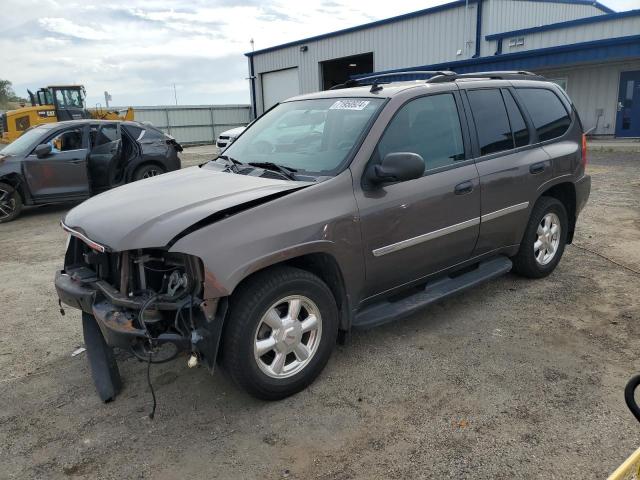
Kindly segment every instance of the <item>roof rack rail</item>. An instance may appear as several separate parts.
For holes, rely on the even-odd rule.
[[[480,72],[460,74],[434,76],[427,80],[427,83],[440,83],[454,81],[460,79],[491,79],[514,80],[532,80],[543,81],[547,79],[540,75],[526,71],[491,71],[487,72]]]
[[[374,80],[372,87],[372,91],[379,90],[378,85],[381,83],[391,83],[377,80],[382,79],[401,76],[430,75],[432,78],[436,76],[446,78],[451,77],[455,77],[457,74],[451,71],[398,71],[400,72],[381,73],[355,79],[350,79],[343,83],[331,87],[330,90],[334,90],[348,88],[365,85],[367,81]]]

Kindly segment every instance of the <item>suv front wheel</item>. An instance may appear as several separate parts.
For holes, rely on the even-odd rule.
[[[338,326],[338,314],[335,299],[326,284],[318,277],[304,270],[282,266],[258,273],[239,288],[232,298],[223,340],[222,363],[234,382],[256,397],[266,400],[278,400],[298,392],[313,382],[327,363],[336,341]]]
[[[532,211],[518,254],[513,258],[514,270],[518,274],[531,278],[541,278],[550,274],[559,263],[565,247],[568,230],[568,223],[566,210],[562,202],[552,197],[542,196],[536,203]]]

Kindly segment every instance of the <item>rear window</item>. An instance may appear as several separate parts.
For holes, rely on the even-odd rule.
[[[468,96],[476,126],[481,155],[485,155],[511,149],[514,148],[513,138],[506,109],[500,91],[496,89],[469,90]]]
[[[517,92],[532,119],[533,123],[538,135],[539,141],[543,141],[553,139],[562,136],[568,129],[571,123],[569,114],[560,100],[552,91],[546,89],[534,88],[518,88]]]

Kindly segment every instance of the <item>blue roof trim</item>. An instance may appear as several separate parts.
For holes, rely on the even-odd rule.
[[[632,17],[640,16],[640,9],[595,16],[555,23],[541,26],[510,31],[487,35],[485,39],[489,41],[502,38],[552,30],[602,22],[615,20]]]
[[[630,36],[591,41],[499,55],[481,57],[429,65],[375,72],[376,74],[425,70],[452,70],[458,73],[467,73],[477,71],[538,69],[566,65],[597,61],[608,61],[640,56],[640,35]],[[369,74],[355,75],[351,78],[373,75]]]
[[[615,10],[612,9],[597,1],[589,0],[519,0],[522,1],[543,1],[549,3],[571,4],[576,5],[583,5],[592,6],[601,10],[606,13],[615,13]]]
[[[300,45],[311,41],[315,41],[358,31],[366,29],[396,22],[446,10],[463,6],[466,4],[466,0],[456,0],[451,2],[405,14],[376,21],[328,33],[302,39],[251,52],[245,53],[245,56],[251,57],[255,55],[277,50],[288,47]],[[469,3],[475,3],[479,0],[469,0]]]

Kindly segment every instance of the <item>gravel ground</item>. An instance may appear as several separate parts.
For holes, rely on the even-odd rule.
[[[124,355],[119,356],[125,388],[115,402],[103,405],[94,393],[85,354],[72,357],[71,352],[82,344],[80,316],[74,309],[60,316],[52,281],[64,253],[64,236],[56,223],[70,206],[50,206],[30,210],[12,224],[0,225],[0,297],[3,301],[0,353],[0,478],[147,478],[266,479],[571,478],[604,478],[640,444],[640,429],[624,405],[622,392],[627,379],[639,370],[638,341],[640,326],[640,275],[623,266],[640,271],[640,154],[593,153],[589,170],[593,177],[592,197],[580,220],[574,246],[568,247],[558,269],[547,279],[532,281],[509,275],[441,303],[406,320],[354,335],[350,346],[337,348],[325,371],[309,389],[282,402],[260,403],[237,390],[219,371],[212,378],[205,369],[187,369],[184,359],[151,368],[158,399],[156,419],[148,420],[151,400],[145,381],[146,366]],[[200,146],[194,154],[184,151],[185,165],[201,162],[211,154]],[[608,256],[618,265],[582,248]]]

